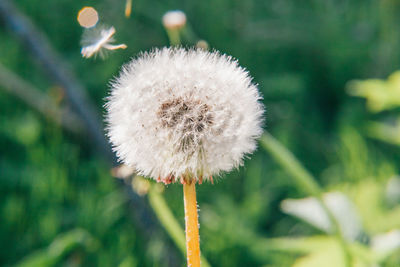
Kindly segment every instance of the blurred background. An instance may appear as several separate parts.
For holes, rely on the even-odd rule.
[[[263,95],[266,109],[265,134],[256,153],[239,169],[216,179],[214,185],[207,183],[197,187],[200,216],[201,247],[204,266],[331,266],[400,267],[400,180],[399,176],[400,144],[400,70],[400,0],[331,0],[309,1],[280,0],[264,1],[214,0],[192,1],[100,0],[96,1],[46,0],[0,0],[0,266],[185,266],[186,258],[182,244],[184,222],[182,188],[179,184],[163,186],[136,176],[127,168],[117,166],[102,133],[103,104],[108,92],[110,80],[119,72],[121,66],[142,51],[169,45],[171,35],[162,24],[162,17],[169,10],[182,10],[186,15],[186,24],[178,29],[183,46],[203,45],[234,56],[250,72]],[[81,57],[82,43],[98,40],[101,33],[81,27],[77,20],[78,12],[87,5],[98,11],[99,21],[95,27],[115,27],[115,44],[126,44],[127,48],[110,51],[107,56]],[[308,188],[306,180],[318,184],[316,191]],[[99,34],[93,38],[85,39],[87,34]]]

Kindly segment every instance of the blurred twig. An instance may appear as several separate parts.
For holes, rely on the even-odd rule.
[[[42,92],[26,81],[0,64],[0,88],[19,98],[31,107],[39,112],[47,118],[53,121],[64,128],[74,133],[81,133],[85,130],[84,125],[80,118],[67,109],[59,108],[49,96]]]

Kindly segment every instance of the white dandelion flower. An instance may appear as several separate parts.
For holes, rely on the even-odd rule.
[[[111,50],[124,49],[128,47],[124,44],[119,44],[117,45],[111,44],[115,41],[113,37],[116,31],[114,27],[107,28],[99,27],[100,28],[88,29],[85,33],[82,40],[82,44],[84,45],[81,50],[82,57],[89,58],[98,53],[103,57],[106,50]]]
[[[172,10],[174,11],[169,11],[164,14],[162,20],[163,24],[166,29],[180,29],[184,27],[186,23],[186,16],[184,12],[179,10]]]
[[[107,111],[108,135],[119,158],[125,163],[135,168],[141,175],[148,176],[165,183],[179,181],[183,183],[194,180],[201,183],[203,179],[212,181],[212,176],[239,166],[246,154],[251,153],[256,149],[256,140],[262,133],[262,118],[264,110],[260,101],[261,97],[257,88],[246,70],[238,65],[237,61],[231,57],[215,52],[207,52],[201,49],[186,50],[182,48],[165,48],[142,54],[123,67],[120,76],[113,81],[111,92],[106,105]]]

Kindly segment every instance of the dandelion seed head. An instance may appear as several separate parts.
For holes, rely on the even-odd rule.
[[[184,27],[186,23],[186,16],[184,12],[179,10],[172,10],[174,11],[169,11],[164,14],[162,20],[163,24],[166,29],[180,29]]]
[[[80,25],[81,26],[85,28],[90,28],[95,26],[99,20],[98,13],[93,7],[83,7],[78,13],[77,19]]]
[[[248,72],[239,66],[237,61],[230,57],[216,52],[208,52],[201,49],[163,48],[144,53],[124,66],[118,78],[113,81],[110,95],[106,105],[107,111],[106,120],[108,125],[107,132],[114,149],[121,161],[133,167],[142,175],[167,183],[178,181],[184,182],[208,180],[222,171],[228,171],[242,164],[245,155],[253,152],[256,147],[256,140],[262,133],[262,118],[264,110],[260,102],[261,97]]]

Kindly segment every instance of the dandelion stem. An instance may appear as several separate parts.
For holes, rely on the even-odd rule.
[[[193,181],[183,185],[184,197],[185,220],[186,236],[187,258],[187,266],[194,267],[200,267],[200,257],[199,234],[199,229],[198,218],[196,197],[195,182]]]
[[[149,202],[151,206],[157,217],[168,234],[179,249],[184,255],[186,252],[185,235],[183,230],[174,216],[164,197],[161,192],[157,189],[157,185],[152,184],[150,188],[148,194]],[[202,267],[211,267],[207,260],[202,254],[201,259],[201,263]]]
[[[181,44],[180,34],[179,29],[166,29],[168,37],[168,38],[170,41],[170,45],[173,46],[177,46]]]

